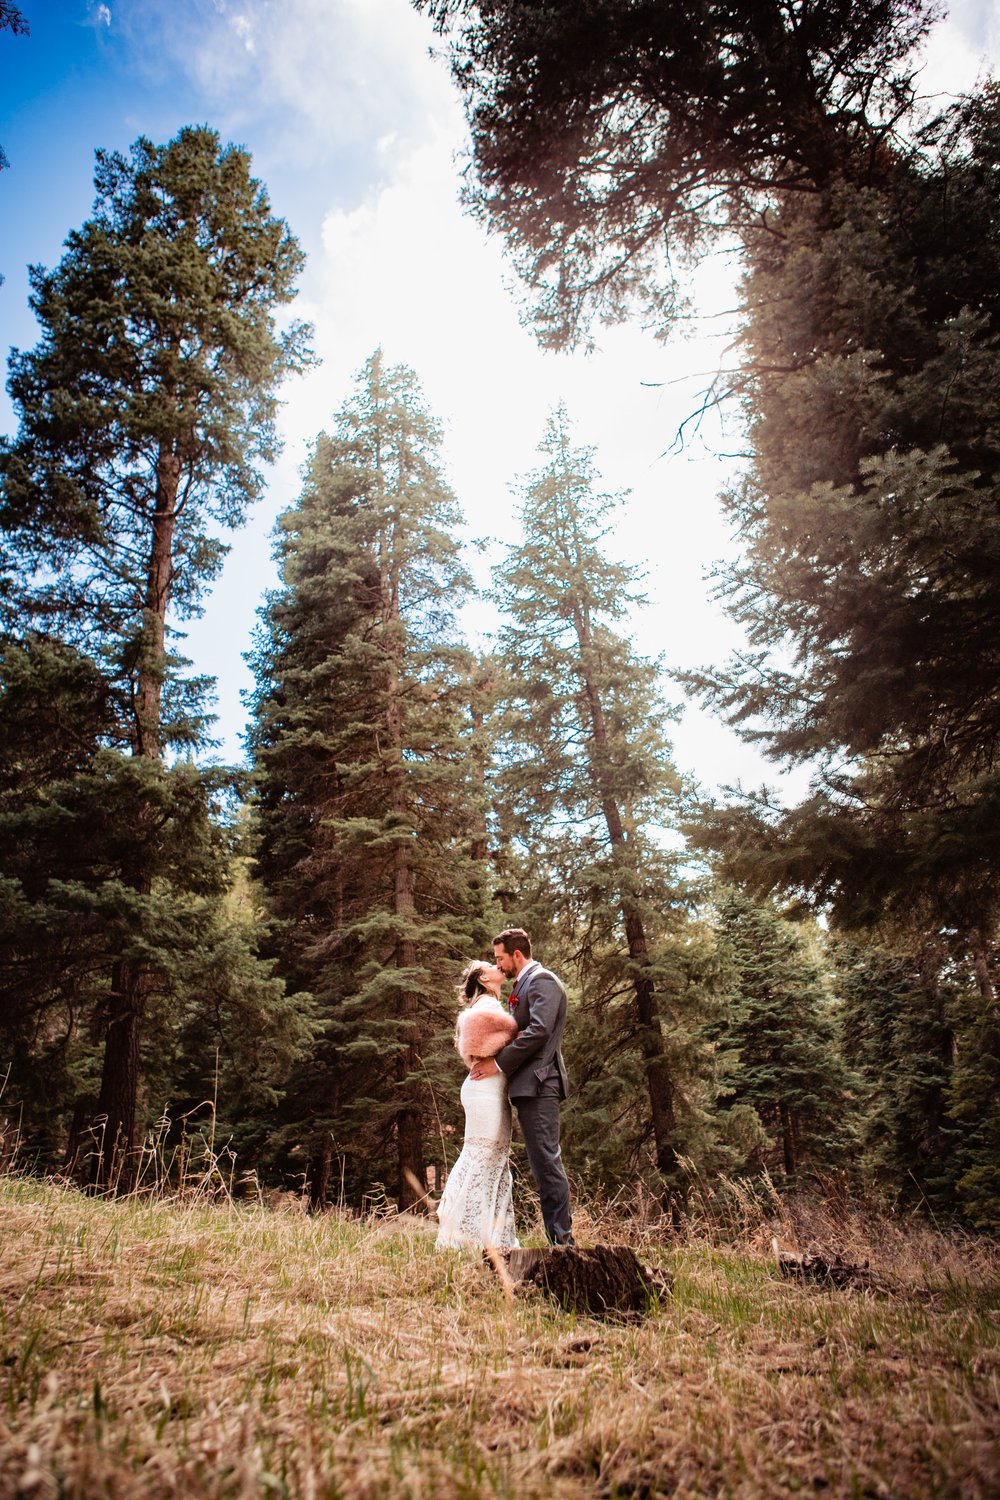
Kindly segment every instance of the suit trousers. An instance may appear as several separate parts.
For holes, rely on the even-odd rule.
[[[533,1176],[538,1190],[545,1229],[549,1241],[555,1244],[572,1243],[570,1192],[562,1161],[559,1140],[561,1098],[558,1077],[544,1082],[539,1095],[513,1099]]]

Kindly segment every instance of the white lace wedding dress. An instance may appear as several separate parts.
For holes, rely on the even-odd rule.
[[[465,1114],[464,1147],[446,1183],[437,1211],[439,1226],[436,1249],[517,1248],[514,1220],[509,1155],[512,1115],[507,1093],[507,1079],[501,1072],[476,1082],[467,1076],[460,1092]]]

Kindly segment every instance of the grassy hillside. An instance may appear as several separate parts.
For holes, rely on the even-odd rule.
[[[13,1176],[0,1184],[0,1496],[51,1497],[332,1497],[739,1496],[995,1497],[1000,1489],[1000,1262],[986,1249],[887,1226],[842,1225],[846,1249],[868,1252],[893,1289],[885,1296],[804,1287],[779,1280],[761,1238],[738,1249],[713,1247],[706,1235],[672,1246],[647,1226],[633,1241],[644,1256],[675,1272],[675,1293],[638,1325],[613,1326],[564,1314],[539,1296],[508,1301],[496,1280],[476,1263],[438,1254],[420,1226],[226,1206],[89,1199],[70,1191]],[[583,1224],[583,1240],[610,1236],[608,1225]]]

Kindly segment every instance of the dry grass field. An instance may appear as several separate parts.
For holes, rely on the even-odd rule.
[[[741,1242],[724,1247],[706,1224],[673,1242],[648,1218],[630,1228],[579,1218],[580,1240],[629,1239],[644,1258],[675,1273],[674,1291],[638,1323],[612,1324],[566,1314],[538,1293],[510,1299],[493,1275],[471,1260],[437,1254],[420,1225],[200,1202],[91,1199],[65,1188],[11,1175],[0,1180],[0,1497],[36,1500],[188,1496],[333,1500],[337,1497],[780,1497],[798,1495],[986,1499],[1000,1494],[1000,1258],[988,1248],[901,1225],[839,1222],[841,1249],[868,1256],[889,1287],[882,1295],[802,1285],[779,1278],[767,1247],[770,1227],[747,1216]],[[831,1227],[787,1212],[780,1232],[805,1244]]]

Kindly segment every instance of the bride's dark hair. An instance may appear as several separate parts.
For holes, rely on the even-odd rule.
[[[458,987],[459,998],[467,1003],[475,1000],[480,994],[489,993],[486,987],[481,981],[480,976],[483,970],[491,967],[490,962],[483,960],[475,960],[470,963],[462,973]]]

